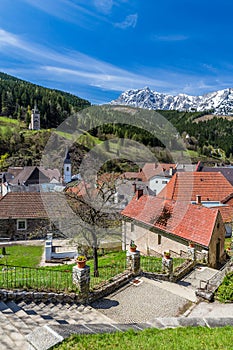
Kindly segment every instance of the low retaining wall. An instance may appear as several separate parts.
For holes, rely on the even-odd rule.
[[[142,271],[141,274],[141,276],[145,277],[149,279],[158,280],[170,281],[170,277],[169,274],[155,273],[148,272]]]
[[[214,299],[214,295],[217,290],[223,281],[224,277],[230,272],[233,271],[233,261],[231,260],[227,262],[222,269],[217,272],[214,276],[207,281],[205,287],[203,288],[198,288],[195,293],[196,293],[197,296],[207,300],[210,301],[212,301]]]
[[[172,281],[175,282],[181,279],[187,274],[196,266],[198,262],[193,260],[191,261],[188,260],[174,270],[174,273]]]
[[[93,291],[89,293],[88,300],[88,302],[92,302],[104,297],[114,292],[122,287],[127,284],[130,280],[136,276],[133,272],[129,271],[131,272],[125,272],[116,276],[115,277],[110,280],[112,281],[105,284],[104,284]]]
[[[15,290],[17,291],[7,290],[0,290],[0,300],[4,301],[8,301],[13,300],[18,302],[21,301],[29,302],[31,301],[42,302],[61,303],[63,302],[71,304],[76,303],[90,303],[112,293],[126,284],[136,275],[131,272],[126,272],[112,278],[110,282],[104,284],[93,291],[89,293],[88,297],[84,298],[80,293],[76,294],[77,293],[55,293],[49,292],[29,291]]]

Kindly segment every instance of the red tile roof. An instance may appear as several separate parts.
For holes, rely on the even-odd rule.
[[[69,207],[66,199],[63,193],[29,192],[10,192],[0,199],[0,219],[6,219],[11,218],[15,219],[22,218],[27,219],[32,218],[45,219],[49,217],[54,218],[66,218],[66,219],[70,216]]]
[[[216,173],[188,172],[183,172],[179,173],[176,173],[165,187],[157,196],[164,199],[188,201],[195,201],[197,195],[200,195],[202,201],[221,201],[233,192],[233,187],[226,179],[221,173]]]
[[[121,178],[125,179],[129,179],[129,180],[133,179],[134,180],[138,179],[139,173],[137,172],[124,172],[121,176]]]
[[[193,241],[203,246],[208,247],[211,238],[218,213],[218,209],[211,209],[198,205],[181,202],[181,203],[168,200],[164,200],[160,198],[152,196],[143,195],[139,199],[135,196],[125,209],[122,211],[122,215],[126,217],[145,224],[152,228],[156,228],[189,241]]]
[[[228,223],[233,222],[233,207],[231,206],[220,206],[216,207],[216,206],[212,208],[217,208],[220,212],[222,216],[223,220],[224,223]]]
[[[140,173],[139,171],[138,177],[144,182],[146,182],[150,180],[153,176],[161,174],[166,171],[167,171],[171,168],[175,169],[176,168],[176,164],[158,163],[146,163],[143,167],[141,171]]]

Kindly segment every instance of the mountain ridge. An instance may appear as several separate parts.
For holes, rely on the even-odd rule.
[[[233,88],[229,88],[215,91],[200,95],[195,96],[181,93],[177,95],[166,94],[151,90],[149,87],[146,87],[142,89],[133,89],[127,90],[120,95],[117,99],[111,101],[110,104],[117,105],[125,105],[142,108],[148,109],[159,110],[167,110],[190,111],[196,111],[200,112],[207,111],[219,115],[233,115]]]

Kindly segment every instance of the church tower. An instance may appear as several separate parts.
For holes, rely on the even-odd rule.
[[[65,160],[64,161],[64,182],[67,183],[71,181],[71,164],[70,155],[68,151],[67,151]]]
[[[29,129],[34,130],[40,130],[40,114],[36,104],[35,105],[34,109],[32,109],[31,118],[31,122],[29,126]]]

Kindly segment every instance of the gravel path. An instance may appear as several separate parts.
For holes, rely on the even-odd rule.
[[[156,317],[174,317],[191,305],[190,301],[171,292],[158,287],[153,281],[145,278],[139,278],[143,282],[137,285],[129,284],[115,293],[107,297],[93,303],[92,306],[110,318],[120,323],[140,323],[147,322]],[[171,288],[172,290],[172,283]]]

